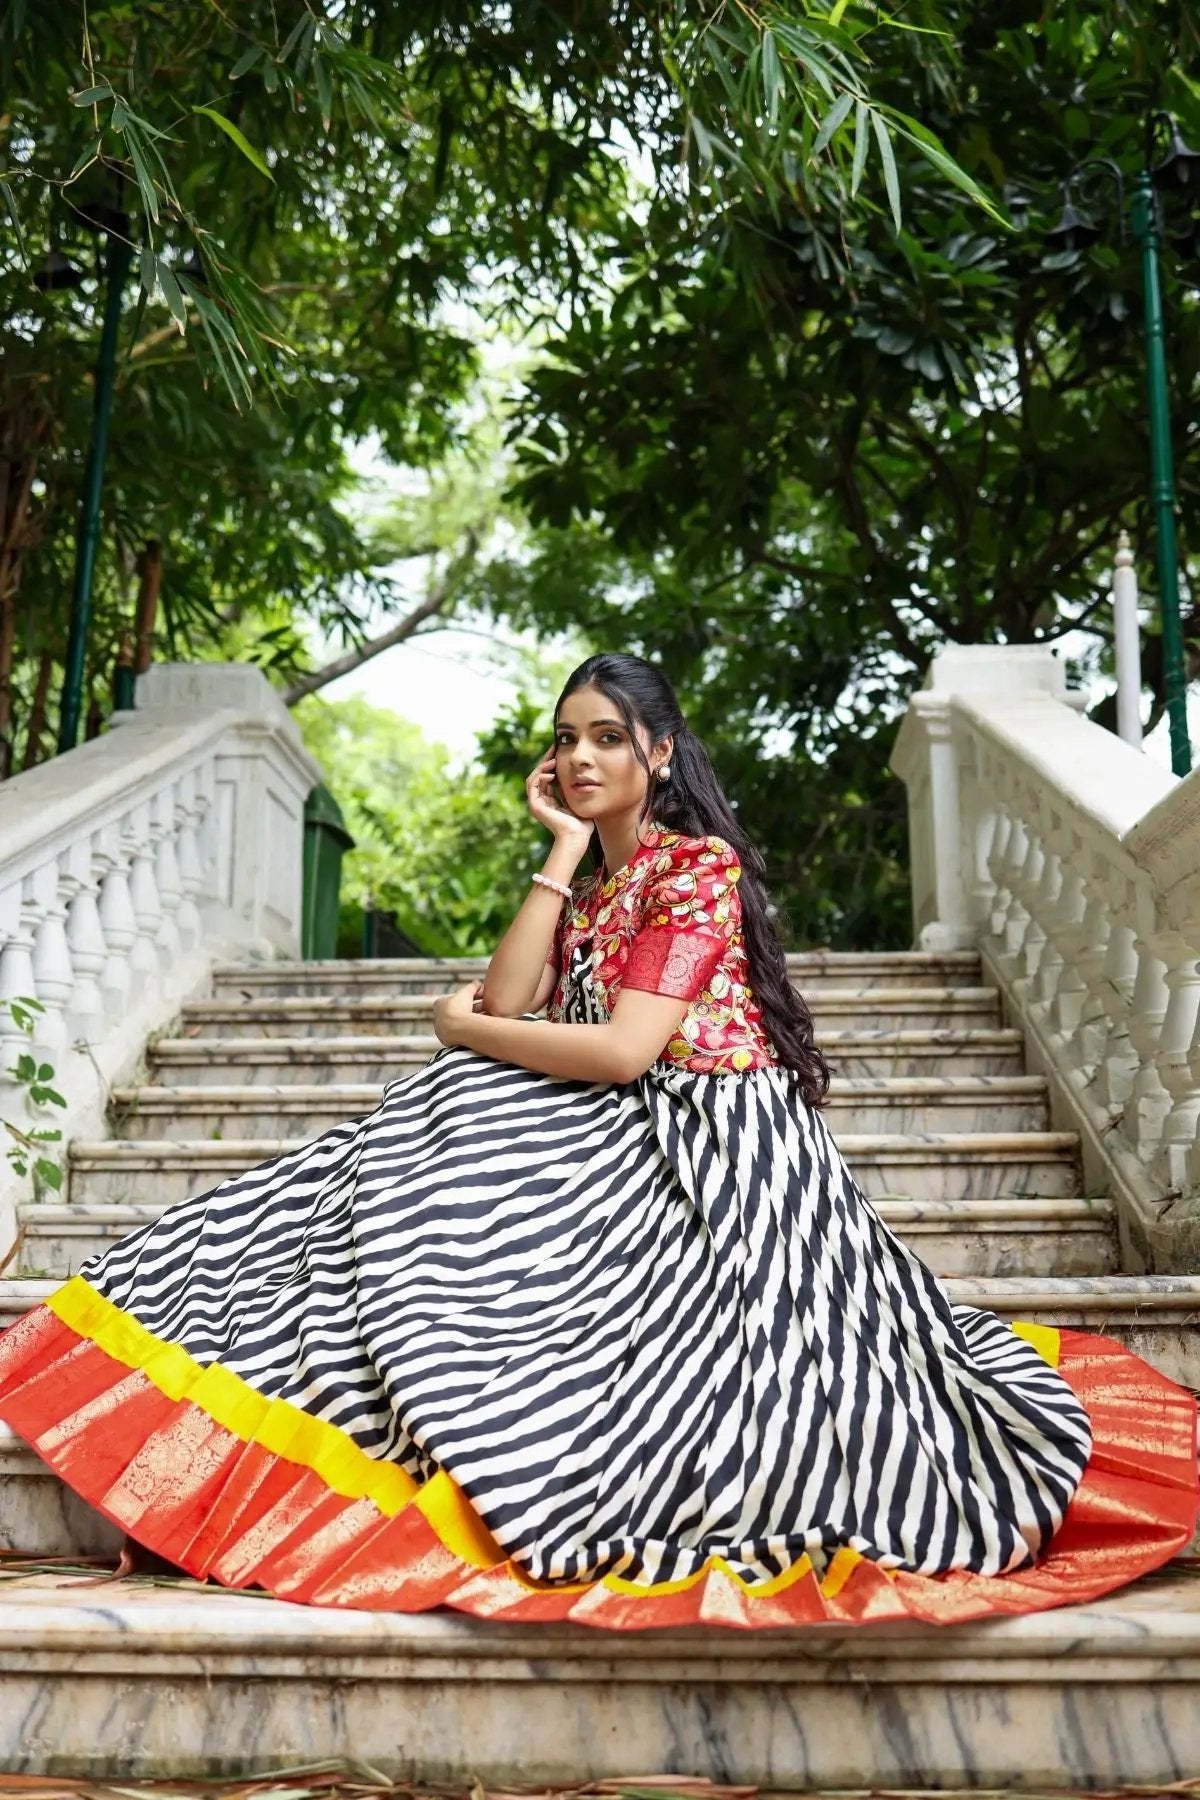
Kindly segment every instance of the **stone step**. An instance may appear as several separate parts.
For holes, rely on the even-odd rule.
[[[1035,1199],[1003,1197],[984,1201],[917,1201],[899,1198],[878,1200],[876,1209],[888,1225],[939,1275],[1042,1275],[1052,1270],[1059,1275],[1101,1275],[1116,1268],[1114,1213],[1110,1201],[1079,1198]],[[164,1205],[37,1204],[17,1209],[22,1234],[21,1267],[64,1277],[77,1271],[85,1261],[164,1212]]]
[[[370,1113],[380,1101],[382,1086],[365,1083],[330,1085],[293,1083],[275,1085],[186,1086],[144,1085],[116,1088],[111,1096],[110,1115],[115,1136],[138,1141],[164,1136],[258,1138],[314,1136],[334,1124]],[[998,1129],[1008,1131],[1041,1130],[1047,1126],[1048,1101],[1046,1080],[1035,1076],[993,1077],[946,1077],[837,1080],[827,1102],[827,1115],[835,1132],[927,1132]]]
[[[391,997],[331,995],[268,997],[250,996],[187,1003],[181,1010],[180,1036],[316,1037],[373,1036],[404,1037],[431,1031],[432,996],[419,994]],[[999,997],[995,989],[980,987],[883,987],[863,993],[827,988],[809,995],[819,1038],[826,1029],[865,1030],[887,1027],[897,1030],[999,1024]]]
[[[0,1760],[12,1772],[126,1779],[243,1776],[248,1753],[261,1772],[342,1760],[406,1784],[467,1786],[472,1774],[490,1789],[566,1786],[668,1769],[769,1792],[998,1789],[1095,1791],[1138,1783],[1142,1792],[1182,1791],[1179,1775],[1195,1768],[1200,1681],[1200,1581],[1171,1568],[1090,1604],[951,1628],[918,1624],[751,1632],[705,1627],[617,1636],[583,1626],[515,1625],[442,1611],[412,1615],[311,1607],[188,1583],[132,1581],[98,1589],[69,1574],[29,1574],[0,1582]]]
[[[218,964],[213,969],[213,996],[333,994],[338,996],[440,993],[484,976],[489,958],[409,958]],[[977,982],[981,968],[977,953],[880,952],[862,953],[818,951],[789,954],[787,961],[790,978],[804,993],[823,984],[860,990],[893,985],[942,987]]]
[[[40,1557],[109,1555],[121,1549],[122,1533],[74,1493],[7,1425],[0,1421],[0,1551]]]
[[[892,1196],[923,1200],[979,1200],[999,1197],[1062,1198],[1079,1193],[1078,1140],[1075,1134],[1061,1132],[914,1134],[839,1134],[839,1146],[865,1192],[872,1197]],[[168,1204],[210,1189],[228,1177],[309,1140],[298,1138],[269,1142],[265,1139],[195,1140],[76,1140],[68,1147],[69,1196],[73,1204]]]
[[[147,1046],[147,1062],[156,1077],[170,1084],[243,1085],[385,1083],[422,1064],[440,1047],[436,1037],[415,1035],[400,1037],[261,1037],[163,1038]],[[834,1070],[843,1078],[928,1077],[951,1071],[955,1076],[1020,1074],[1023,1062],[1023,1036],[1017,1029],[825,1032],[819,1042]]]

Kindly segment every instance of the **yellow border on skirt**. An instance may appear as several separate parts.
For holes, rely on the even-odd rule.
[[[113,1359],[141,1373],[168,1399],[193,1403],[219,1425],[246,1443],[256,1443],[274,1454],[312,1469],[335,1492],[349,1499],[369,1498],[385,1516],[395,1516],[418,1492],[421,1484],[396,1465],[371,1459],[342,1429],[312,1416],[288,1401],[266,1398],[221,1364],[199,1365],[182,1347],[161,1339],[90,1286],[81,1276],[75,1276],[47,1298],[46,1305],[68,1328],[91,1341]]]
[[[487,1569],[505,1561],[505,1555],[456,1483],[444,1470],[422,1485],[396,1465],[371,1459],[344,1431],[281,1399],[267,1399],[237,1375],[218,1364],[201,1366],[181,1347],[160,1338],[98,1292],[82,1276],[75,1276],[48,1297],[45,1304],[68,1328],[132,1370],[140,1371],[167,1399],[192,1403],[232,1435],[315,1472],[332,1491],[349,1499],[369,1499],[384,1517],[393,1517],[414,1502],[449,1551],[471,1566]],[[747,1583],[721,1556],[710,1558],[702,1571],[675,1581],[645,1584],[610,1575],[598,1583],[572,1584],[572,1592],[599,1586],[633,1596],[686,1592],[712,1570],[721,1570],[748,1594],[769,1595],[785,1590],[813,1569],[806,1554],[782,1574],[759,1583]],[[1027,1322],[1012,1322],[1011,1329],[1030,1344],[1051,1366],[1058,1367],[1061,1342],[1058,1329]],[[828,1598],[839,1593],[862,1557],[845,1546],[834,1554],[819,1585]],[[536,1583],[511,1564],[515,1578],[533,1591],[552,1584]]]

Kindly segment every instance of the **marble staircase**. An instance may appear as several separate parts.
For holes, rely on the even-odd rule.
[[[922,1626],[750,1637],[701,1629],[615,1641],[582,1628],[524,1631],[451,1615],[330,1614],[193,1584],[99,1586],[44,1559],[113,1558],[119,1532],[78,1500],[14,1434],[0,1428],[0,1549],[31,1559],[0,1586],[0,1757],[11,1770],[116,1776],[186,1775],[354,1756],[402,1776],[452,1781],[482,1769],[493,1786],[672,1769],[781,1790],[863,1786],[1029,1786],[1165,1780],[1189,1772],[1200,1664],[1200,1581],[1170,1571],[1088,1607],[942,1632]],[[1046,1080],[1023,1071],[1021,1040],[970,954],[791,959],[836,1070],[828,1120],[882,1216],[945,1278],[952,1296],[1012,1316],[1118,1336],[1179,1380],[1200,1387],[1200,1277],[1119,1275],[1112,1200],[1083,1190],[1076,1135],[1054,1127]],[[0,1282],[0,1324],[16,1317],[88,1257],[179,1197],[375,1106],[382,1086],[432,1054],[430,996],[481,973],[481,966],[397,963],[217,965],[209,998],[185,1000],[171,1026],[148,1041],[143,1072],[111,1090],[110,1136],[74,1139],[64,1200],[19,1207],[20,1259]]]
[[[402,1616],[302,1608],[246,1593],[135,1584],[103,1589],[58,1574],[0,1584],[0,1758],[5,1768],[93,1775],[235,1776],[344,1757],[414,1782],[504,1789],[666,1771],[758,1786],[768,1795],[821,1791],[1000,1789],[1079,1794],[1137,1783],[1146,1797],[1171,1789],[1196,1767],[1196,1687],[1200,1668],[1200,1581],[1174,1572],[1092,1605],[952,1630],[906,1626],[754,1634],[703,1629],[614,1638],[585,1627],[516,1627],[441,1614]]]

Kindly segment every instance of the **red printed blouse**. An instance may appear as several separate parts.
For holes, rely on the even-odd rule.
[[[610,1015],[622,986],[689,1000],[692,1004],[658,1060],[703,1073],[737,1072],[778,1063],[749,982],[748,960],[741,930],[740,865],[731,844],[717,836],[688,837],[655,823],[629,863],[610,875],[597,870],[564,906],[548,959],[560,972],[547,1012],[548,1019],[561,1021],[565,1003],[565,975],[577,945],[590,939],[592,980],[600,1006]]]

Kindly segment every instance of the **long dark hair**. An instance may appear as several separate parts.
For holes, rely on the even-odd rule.
[[[639,825],[655,817],[670,829],[689,836],[718,835],[736,851],[743,872],[738,886],[751,985],[767,1032],[783,1066],[790,1071],[806,1102],[819,1108],[829,1087],[829,1068],[814,1040],[813,1020],[805,1001],[789,983],[784,950],[767,910],[764,858],[743,831],[724,794],[702,742],[686,725],[670,682],[655,665],[627,652],[589,656],[568,678],[553,710],[557,732],[559,711],[568,697],[583,686],[594,686],[616,706],[630,734],[635,756],[647,774],[647,794],[639,815]],[[664,782],[653,777],[636,728],[640,725],[649,733],[651,744],[673,737],[669,779]],[[604,861],[598,833],[594,828],[589,846],[594,871]]]

